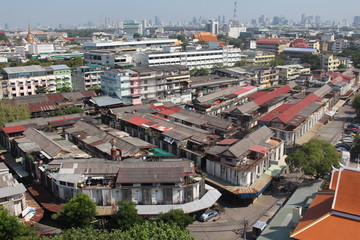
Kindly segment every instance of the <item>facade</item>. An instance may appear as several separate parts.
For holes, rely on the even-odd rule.
[[[36,55],[44,54],[48,53],[52,53],[55,52],[55,49],[53,44],[32,44],[28,46],[28,48],[29,54]]]
[[[85,52],[92,50],[112,49],[125,48],[134,48],[138,50],[139,51],[151,50],[155,50],[159,51],[162,50],[162,47],[171,45],[175,46],[178,41],[177,39],[158,39],[154,40],[150,40],[132,41],[123,41],[101,42],[87,42],[83,44],[83,45]]]
[[[101,87],[101,83],[100,76],[104,71],[104,67],[99,65],[86,65],[88,66],[83,66],[77,67],[77,69],[76,70],[72,72],[72,89],[75,91],[82,91],[87,90],[92,87]]]
[[[215,20],[209,20],[209,21],[206,25],[206,31],[211,33],[212,34],[216,34],[216,36],[219,32],[219,22]]]
[[[235,141],[226,141],[226,139],[218,143],[207,151],[206,164],[206,172],[211,175],[229,183],[234,186],[243,187],[248,187],[255,183],[270,166],[273,163],[277,164],[284,154],[284,142],[281,140],[273,137],[274,133],[267,127],[263,127],[248,135],[243,140],[231,139]]]
[[[328,72],[332,72],[338,69],[338,67],[340,64],[340,60],[336,57],[332,55],[323,55],[322,58],[322,69],[323,69]]]
[[[345,49],[350,47],[350,42],[348,40],[344,39],[338,39],[334,41],[331,45],[331,51],[333,52],[340,53]]]
[[[142,24],[138,23],[127,23],[123,25],[123,31],[124,31],[126,35],[131,35],[131,36],[135,34],[139,34],[142,35],[143,33],[143,28]]]
[[[316,40],[309,40],[308,43],[310,48],[313,48],[318,50],[319,52],[320,50],[320,40],[318,39],[314,39]]]
[[[88,65],[98,65],[110,67],[114,68],[118,67],[122,67],[126,66],[127,67],[133,65],[133,54],[136,50],[136,48],[123,48],[121,49],[113,49],[95,50],[91,50],[87,52],[84,53],[84,63]]]
[[[36,88],[39,86],[46,86],[49,93],[53,93],[63,87],[71,87],[71,75],[70,68],[65,65],[55,65],[48,67],[43,67],[36,65],[32,66],[3,68],[3,79],[1,84],[0,97],[3,98],[8,98],[10,99],[15,97],[32,95],[36,95]]]
[[[266,65],[270,64],[271,61],[275,60],[275,54],[262,52],[254,52],[254,54],[248,54],[248,56],[246,60],[247,64],[254,65]]]
[[[306,74],[310,74],[311,72],[310,68],[307,68],[301,65],[299,65],[295,64],[297,65],[288,65],[278,66],[275,68],[279,69],[279,76],[280,80],[285,82],[290,81],[292,81],[296,79],[301,75]]]
[[[2,162],[0,162],[0,206],[4,207],[8,210],[11,215],[23,217],[23,213],[27,208],[27,204],[25,196],[26,188],[22,183],[18,183],[18,180],[14,179],[7,166]]]
[[[188,68],[180,65],[173,66],[143,67],[138,67],[130,69],[120,70],[111,70],[105,71],[101,78],[101,82],[103,91],[108,94],[115,94],[121,98],[128,98],[128,100],[134,104],[139,104],[153,100],[160,101],[171,101],[176,96],[185,98],[181,102],[186,102],[191,101],[191,98],[187,98],[185,93],[190,81],[190,74]]]
[[[189,69],[200,68],[212,68],[216,64],[222,64],[228,66],[233,66],[237,62],[241,60],[245,56],[241,52],[241,50],[230,46],[225,46],[220,49],[204,50],[195,51],[173,52],[151,53],[138,53],[134,55],[134,63],[138,66],[142,66],[146,67],[168,65],[182,65],[188,67]]]
[[[260,51],[271,52],[277,54],[281,53],[288,44],[288,43],[283,40],[284,39],[276,38],[262,38],[256,41],[257,48],[256,49]]]
[[[332,33],[324,33],[321,37],[321,41],[324,42],[329,42],[327,43],[331,42],[334,42],[335,40],[335,35]]]

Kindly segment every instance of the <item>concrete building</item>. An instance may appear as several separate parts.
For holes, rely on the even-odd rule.
[[[9,211],[10,215],[22,217],[26,215],[28,208],[25,196],[26,189],[24,185],[20,183],[14,178],[10,172],[9,168],[2,162],[0,162],[0,206],[2,206]]]
[[[287,81],[292,81],[299,77],[300,75],[305,74],[310,74],[311,72],[310,68],[302,66],[303,65],[294,64],[296,65],[287,65],[279,66],[275,67],[279,70],[279,77],[280,81],[289,82]]]
[[[71,79],[71,72],[69,67],[65,65],[55,65],[48,67],[43,67],[36,65],[32,66],[16,67],[3,68],[3,78],[0,91],[0,98],[12,98],[22,96],[35,95],[37,86],[45,86],[49,93],[53,93],[63,87],[71,87],[72,84]]]
[[[139,34],[142,35],[143,33],[143,28],[142,24],[138,23],[127,23],[123,25],[123,30],[126,35],[130,35],[131,36],[135,34]]]
[[[101,88],[104,93],[108,95],[115,95],[122,101],[129,104],[132,103],[131,91],[130,84],[130,75],[135,73],[133,71],[129,70],[105,70],[103,74],[102,74],[100,78],[101,80]]]
[[[335,35],[332,33],[324,33],[321,37],[321,41],[324,42],[329,42],[327,43],[331,42],[334,42],[335,40]]]
[[[219,22],[215,20],[209,20],[209,21],[206,25],[206,32],[211,32],[209,33],[216,34],[216,36],[219,32]]]
[[[256,41],[257,48],[256,49],[260,51],[269,52],[271,52],[277,54],[281,53],[288,44],[288,43],[283,40],[284,39],[276,38],[260,38],[260,39]]]
[[[123,48],[119,49],[97,50],[91,50],[89,51],[84,53],[84,63],[88,65],[99,65],[114,68],[128,67],[133,65],[133,55],[136,51],[136,48]]]
[[[146,67],[166,65],[184,65],[190,69],[199,68],[212,68],[216,64],[222,64],[228,66],[233,66],[237,61],[241,61],[241,60],[246,57],[242,54],[240,49],[229,46],[225,46],[220,49],[189,51],[178,52],[146,53],[143,52],[135,54],[134,59],[134,63],[138,66],[142,66]]]
[[[350,42],[348,40],[344,39],[338,39],[334,41],[331,45],[331,51],[333,52],[340,53],[345,49],[350,47]]]
[[[227,30],[227,35],[230,37],[234,38],[238,38],[242,32],[246,32],[246,27],[232,26],[234,25],[230,24],[227,27],[226,32]]]
[[[133,41],[123,41],[101,42],[87,42],[83,44],[83,45],[85,52],[92,50],[112,49],[123,48],[134,48],[138,50],[139,51],[151,50],[155,50],[159,51],[162,50],[162,47],[171,45],[175,46],[178,41],[177,39],[147,39],[149,40]]]
[[[208,174],[228,183],[231,187],[223,187],[228,191],[236,195],[242,199],[253,199],[259,196],[267,187],[271,181],[271,177],[263,174],[270,168],[271,164],[278,165],[284,154],[284,143],[281,139],[274,138],[274,134],[268,127],[261,127],[261,128],[246,136],[242,140],[234,139],[225,139],[219,142],[207,151],[206,162],[206,171]],[[253,185],[262,177],[262,184],[258,184],[257,189]],[[213,182],[217,181],[215,178],[210,178]]]
[[[275,60],[275,54],[257,51],[253,52],[244,52],[244,54],[247,54],[246,63],[252,65],[266,65],[270,64],[271,61]]]
[[[28,46],[28,50],[29,54],[36,55],[51,53],[55,52],[55,49],[53,44],[32,44]]]
[[[316,40],[309,40],[308,43],[310,48],[313,48],[318,50],[319,52],[320,50],[320,40],[318,39],[314,39]]]
[[[87,90],[92,87],[101,87],[101,81],[100,77],[104,72],[104,67],[99,65],[86,65],[88,66],[83,66],[77,67],[77,69],[76,70],[72,72],[72,89],[75,91],[82,91]]]
[[[322,69],[323,69],[328,72],[332,72],[338,69],[338,67],[340,64],[340,60],[336,57],[332,55],[322,55]]]

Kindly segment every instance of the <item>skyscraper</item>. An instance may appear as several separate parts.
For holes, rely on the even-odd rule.
[[[354,19],[353,25],[356,26],[360,26],[360,16],[355,16]]]
[[[210,20],[206,25],[206,31],[211,33],[214,34],[218,34],[218,28],[219,24],[218,21],[214,20]]]
[[[155,24],[156,26],[160,26],[161,24],[159,16],[155,16]]]

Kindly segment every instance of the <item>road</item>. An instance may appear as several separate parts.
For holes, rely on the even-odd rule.
[[[354,118],[356,114],[355,113],[351,107],[347,105],[345,105],[340,108],[332,121],[325,125],[319,130],[317,136],[316,134],[315,138],[326,141],[332,144],[332,145],[336,145],[338,143],[342,136],[342,132],[345,127],[346,123],[350,122],[352,118]]]
[[[284,192],[280,189],[288,182],[292,182],[297,185],[303,180],[300,174],[288,174],[278,182],[274,182],[270,188],[252,204],[248,205],[242,204],[232,204],[227,197],[222,196],[219,201],[220,205],[224,208],[225,212],[219,220],[206,222],[204,223],[196,221],[187,228],[191,231],[191,236],[198,240],[227,240],[242,239],[242,234],[244,226],[244,217],[248,223],[247,232],[247,239],[251,239],[251,226],[268,212],[278,202],[283,200],[290,196],[291,192]]]

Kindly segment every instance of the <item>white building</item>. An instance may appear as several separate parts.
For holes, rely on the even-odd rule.
[[[136,74],[136,73],[132,71],[127,69],[125,70],[119,70],[113,69],[115,70],[107,70],[100,76],[101,82],[101,88],[104,93],[110,95],[115,95],[121,100],[124,102],[131,103],[132,101],[130,85],[130,78],[131,74]]]
[[[237,38],[239,37],[241,32],[246,32],[246,27],[242,27],[234,26],[229,25],[227,29],[227,34],[228,36],[233,38]]]
[[[140,35],[143,34],[143,28],[142,24],[138,23],[128,23],[123,25],[123,30],[125,34],[129,35],[140,34]]]
[[[219,22],[215,20],[209,20],[209,21],[206,25],[206,31],[217,35],[219,31],[218,32],[219,26]]]
[[[53,44],[33,44],[29,45],[29,50],[28,48],[29,54],[36,55],[42,54],[51,53],[55,52],[55,49]]]
[[[324,42],[334,42],[335,40],[335,35],[331,33],[324,33],[321,37],[321,41]]]
[[[246,58],[246,56],[242,54],[240,49],[232,46],[225,46],[220,49],[203,50],[195,51],[173,52],[151,53],[142,53],[142,52],[135,54],[133,59],[134,63],[138,66],[142,66],[146,67],[151,66],[174,65],[182,65],[186,66],[191,69],[198,68],[212,68],[216,64],[222,64],[226,66],[233,66],[236,62]]]
[[[16,179],[15,180],[7,167],[4,163],[0,162],[0,206],[4,206],[8,210],[11,215],[16,216],[21,216],[23,211],[27,208],[27,204],[25,196],[26,189],[22,183],[18,183]]]
[[[159,39],[153,40],[147,39],[149,40],[133,41],[123,41],[101,42],[88,42],[83,44],[84,49],[85,51],[94,50],[108,49],[127,48],[134,48],[138,50],[138,51],[153,50],[161,51],[163,46],[174,45],[179,41],[176,39]]]

